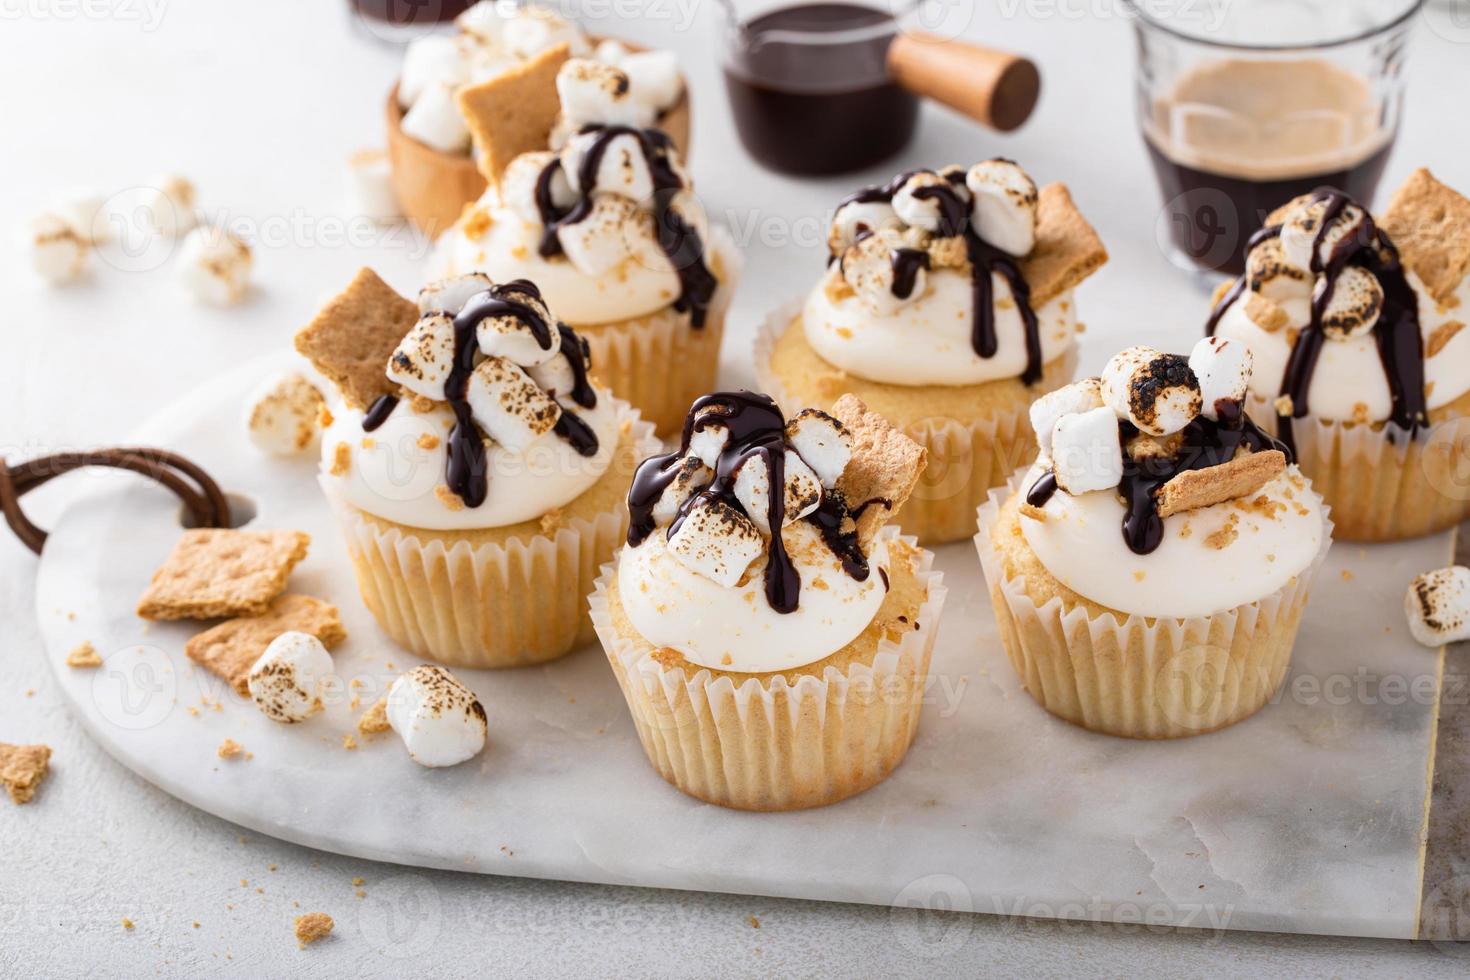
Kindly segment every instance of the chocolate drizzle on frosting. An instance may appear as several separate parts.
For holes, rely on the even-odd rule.
[[[1407,278],[1396,247],[1375,223],[1367,210],[1342,191],[1323,186],[1309,197],[1313,204],[1326,202],[1312,245],[1311,272],[1325,281],[1312,300],[1310,322],[1300,333],[1292,349],[1279,394],[1290,398],[1292,414],[1280,417],[1280,437],[1285,444],[1294,448],[1293,420],[1309,415],[1308,395],[1324,340],[1323,319],[1342,271],[1354,265],[1376,276],[1384,292],[1383,308],[1372,332],[1391,393],[1391,422],[1413,439],[1428,420],[1424,389],[1424,355],[1417,297]],[[1360,209],[1365,219],[1360,232],[1345,237],[1323,261],[1322,248],[1334,223],[1350,205]],[[1206,335],[1213,336],[1225,312],[1242,297],[1249,281],[1242,275],[1214,308],[1206,325]],[[1282,224],[1264,227],[1249,240],[1247,253],[1266,240],[1281,236]]]
[[[564,169],[559,157],[549,162],[537,177],[535,199],[544,229],[538,253],[546,259],[564,253],[558,234],[561,228],[581,222],[591,214],[598,173],[611,141],[620,136],[632,136],[639,144],[654,184],[653,213],[658,243],[680,279],[681,292],[673,304],[676,310],[690,313],[692,327],[703,328],[718,282],[704,261],[705,248],[699,235],[673,206],[677,194],[685,188],[684,180],[673,165],[674,146],[666,133],[656,129],[643,129],[622,125],[589,125],[580,130],[579,136],[596,134],[578,166],[577,183],[583,196],[567,209],[556,207],[551,188],[556,174]]]

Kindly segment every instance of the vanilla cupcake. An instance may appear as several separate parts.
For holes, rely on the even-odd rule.
[[[593,622],[628,703],[648,759],[666,780],[689,795],[724,806],[754,810],[786,810],[828,804],[865,790],[884,779],[902,761],[914,734],[945,589],[927,553],[883,523],[910,493],[924,464],[924,451],[849,395],[830,414],[809,409],[787,419],[770,398],[747,391],[702,396],[689,411],[678,450],[642,462],[628,497],[632,517],[627,545],[603,572],[592,600]]]
[[[1470,202],[1420,169],[1407,181],[1377,223],[1362,205],[1327,187],[1280,208],[1251,242],[1245,275],[1218,292],[1206,333],[1248,344],[1256,359],[1250,407],[1297,455],[1301,468],[1331,507],[1338,537],[1351,540],[1389,540],[1422,535],[1450,527],[1470,517],[1470,489],[1464,445],[1470,411],[1470,331],[1464,330],[1470,291]]]
[[[973,534],[975,509],[988,492],[1036,452],[1026,413],[1033,399],[1070,381],[1075,368],[1075,336],[1080,330],[1073,290],[1106,261],[1107,253],[1060,183],[1038,190],[1030,177],[1012,161],[995,159],[964,168],[905,172],[882,186],[866,187],[839,204],[830,229],[828,270],[803,303],[780,310],[765,323],[756,347],[757,374],[765,387],[783,404],[825,404],[846,392],[855,394],[929,450],[929,467],[923,483],[897,518],[903,529],[929,544],[963,539]]]
[[[1311,581],[1331,542],[1327,508],[1283,446],[1250,421],[1243,408],[1251,371],[1251,353],[1237,341],[1201,340],[1189,358],[1133,347],[1112,358],[1101,378],[1088,378],[1045,396],[1031,411],[1042,448],[1038,461],[980,508],[976,540],[1004,647],[1030,694],[1049,712],[1093,731],[1136,738],[1169,738],[1208,732],[1236,723],[1263,707],[1284,678]]]
[[[664,432],[676,431],[692,398],[713,386],[726,311],[738,269],[737,254],[726,237],[712,238],[675,145],[662,130],[643,128],[624,75],[614,67],[574,58],[555,77],[560,114],[550,126],[552,150],[509,154],[506,149],[528,146],[521,121],[535,112],[474,114],[474,105],[464,103],[495,182],[437,245],[437,264],[452,275],[481,268],[498,279],[524,278],[536,281],[559,314],[588,340],[602,380]]]
[[[366,269],[296,337],[296,346],[340,391],[323,422],[321,483],[342,527],[362,598],[392,639],[421,657],[465,668],[496,668],[544,662],[592,639],[585,601],[600,563],[608,559],[625,534],[628,516],[622,498],[636,462],[659,444],[637,413],[589,377],[587,347],[575,332],[558,321],[532,282],[495,283],[481,273],[434,283],[409,302]]]

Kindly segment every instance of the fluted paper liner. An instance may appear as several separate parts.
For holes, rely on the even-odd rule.
[[[1003,486],[1016,467],[1036,457],[1038,449],[1027,411],[1007,411],[966,422],[955,418],[934,417],[901,430],[929,452],[923,476],[913,493],[894,518],[906,533],[915,535],[921,544],[934,545],[967,539],[976,532],[975,514],[992,487]],[[761,387],[789,414],[806,407],[829,408],[825,406],[796,405],[771,368],[775,344],[802,311],[805,300],[794,300],[767,317],[759,329],[754,348],[756,374]],[[1077,355],[1074,346],[1065,375],[1075,372]]]
[[[1337,537],[1346,541],[1385,541],[1417,537],[1444,530],[1470,518],[1470,421],[1461,416],[1438,422],[1411,439],[1393,426],[1322,420],[1311,416],[1293,423],[1299,467],[1330,506]],[[1276,431],[1278,418],[1269,402],[1252,397],[1251,414],[1269,430]]]
[[[717,678],[701,667],[691,677],[683,667],[665,668],[652,658],[654,647],[640,636],[620,634],[612,620],[606,590],[617,563],[606,564],[591,600],[592,622],[627,701],[644,750],[655,769],[673,786],[698,799],[727,807],[761,811],[791,810],[830,804],[866,790],[886,778],[904,758],[916,730],[946,590],[928,552],[920,551],[916,575],[927,590],[915,630],[904,633],[899,641],[881,638],[871,663],[854,663],[844,672],[828,665],[820,676],[804,675],[793,686],[779,673],[766,680],[748,678],[737,688],[728,677]],[[896,537],[897,527],[882,529],[880,537]]]
[[[628,514],[621,495],[615,507],[590,519],[576,519],[553,533],[473,546],[464,540],[449,547],[437,540],[425,542],[396,528],[376,528],[324,480],[323,487],[341,526],[362,599],[384,631],[399,645],[423,658],[451,666],[478,669],[524,666],[553,660],[594,639],[585,599],[592,591],[600,565],[609,559],[626,536]],[[619,424],[631,422],[635,461],[661,451],[650,424],[639,419],[637,411],[619,402]]]
[[[1092,731],[1133,738],[1175,738],[1212,732],[1246,719],[1266,704],[1283,682],[1311,583],[1329,549],[1334,522],[1324,516],[1323,542],[1311,565],[1281,589],[1258,600],[1206,616],[1182,618],[1153,618],[1112,611],[1091,617],[1084,606],[1067,604],[1057,595],[1039,607],[1026,593],[1024,577],[1007,577],[990,538],[1002,505],[1018,489],[1026,471],[1019,471],[979,509],[976,543],[1006,655],[1032,697],[1050,713]]]

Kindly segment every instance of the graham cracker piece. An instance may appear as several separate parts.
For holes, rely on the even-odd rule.
[[[4,784],[13,802],[17,804],[26,804],[32,800],[37,790],[49,771],[50,747],[45,745],[14,745],[0,742],[0,783]]]
[[[1419,276],[1437,302],[1443,306],[1450,302],[1457,287],[1470,269],[1470,200],[1437,180],[1427,168],[1419,168],[1395,193],[1378,223],[1395,244],[1405,265]]]
[[[1163,518],[1245,496],[1254,492],[1285,470],[1286,458],[1280,450],[1266,450],[1237,456],[1229,462],[1203,469],[1186,471],[1176,476],[1163,485],[1157,494],[1158,514]]]
[[[380,698],[358,719],[357,728],[362,735],[369,735],[381,733],[391,729],[386,714],[387,698]]]
[[[1021,272],[1029,287],[1031,307],[1037,308],[1083,282],[1107,261],[1108,254],[1097,233],[1077,209],[1067,187],[1060,183],[1053,183],[1041,189],[1039,194],[1035,245],[1032,251],[1020,261]]]
[[[262,615],[231,619],[195,635],[186,643],[185,652],[189,658],[227,681],[240,695],[248,694],[247,678],[250,670],[273,639],[288,631],[298,631],[315,635],[329,650],[347,637],[336,607],[322,600],[309,596],[292,594],[277,597]]]
[[[1264,331],[1275,332],[1291,324],[1291,317],[1283,307],[1261,294],[1252,292],[1248,294],[1245,307],[1246,316]]]
[[[523,153],[545,150],[549,144],[550,133],[561,110],[556,84],[557,74],[570,57],[570,46],[564,43],[543,51],[536,56],[484,82],[459,88],[455,98],[480,155],[480,169],[490,183],[496,185],[511,161]]]
[[[99,667],[103,665],[103,660],[96,650],[94,645],[89,641],[83,641],[71,650],[65,659],[66,666],[76,669]]]
[[[417,304],[399,295],[369,268],[362,268],[345,290],[326,304],[309,324],[297,333],[294,340],[296,350],[308,358],[319,371],[337,385],[348,405],[364,410],[381,396],[395,393],[397,388],[386,376],[386,367],[396,347],[417,321],[419,314]]]
[[[852,455],[836,487],[854,510],[871,501],[887,501],[887,506],[876,503],[863,509],[856,522],[859,545],[866,554],[880,528],[888,523],[914,490],[927,460],[927,451],[876,413],[870,412],[863,401],[848,393],[832,406],[831,413],[844,427],[852,440]]]
[[[295,935],[299,944],[303,948],[307,945],[324,938],[330,934],[334,927],[334,921],[329,915],[319,912],[313,912],[296,917],[294,923]]]
[[[306,556],[311,537],[301,531],[247,531],[227,529],[194,529],[186,531],[162,566],[157,570],[140,600],[136,614],[150,620],[207,619],[231,616],[252,616],[264,613],[272,600],[284,591],[290,571]]]

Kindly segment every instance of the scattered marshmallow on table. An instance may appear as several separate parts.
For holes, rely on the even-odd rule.
[[[32,265],[37,274],[49,283],[58,284],[69,282],[80,276],[85,266],[88,245],[66,220],[55,214],[41,214],[32,220],[29,230],[28,246]]]
[[[685,567],[727,588],[737,585],[746,570],[765,550],[765,542],[758,528],[745,514],[717,499],[711,499],[691,508],[668,540],[667,549]]]
[[[155,177],[142,187],[138,203],[139,209],[146,218],[153,232],[165,238],[172,238],[182,235],[195,227],[199,222],[196,203],[197,193],[194,184],[183,176],[170,174]]]
[[[364,217],[379,223],[389,223],[399,220],[402,215],[391,181],[391,170],[387,153],[381,150],[363,150],[349,157],[346,175],[345,196],[349,217]]]
[[[319,390],[302,374],[288,373],[267,378],[248,400],[245,421],[249,440],[262,452],[282,456],[303,454],[315,444],[320,434],[320,414],[325,402]]]
[[[321,709],[321,694],[326,680],[334,675],[334,663],[331,656],[317,637],[301,631],[289,631],[276,636],[250,670],[247,683],[252,699],[260,711],[272,720],[286,724],[302,722]]]
[[[470,135],[455,98],[453,86],[440,82],[432,82],[418,97],[401,121],[401,131],[416,141],[443,153],[459,154],[469,150]]]
[[[253,259],[250,247],[226,228],[203,226],[190,231],[183,241],[178,259],[178,274],[185,287],[200,301],[212,306],[228,306],[240,302],[247,292]]]
[[[58,199],[55,214],[66,222],[84,243],[99,244],[108,240],[111,234],[107,224],[107,197],[101,192],[91,188],[77,188]]]
[[[1426,646],[1434,647],[1470,639],[1470,567],[1452,566],[1422,574],[1411,581],[1404,600],[1404,606],[1411,634],[1415,640]]]
[[[1075,495],[1094,491],[1115,489],[1125,475],[1117,416],[1111,408],[1104,406],[1077,413],[1064,415],[1055,422],[1051,438],[1051,458],[1058,488]]]
[[[1184,428],[1201,413],[1201,396],[1199,384],[1184,356],[1161,353],[1149,347],[1135,346],[1121,351],[1109,361],[1102,374],[1102,392],[1105,403],[1121,418],[1126,418],[1142,432],[1156,436],[1169,435]]]
[[[1012,161],[999,158],[975,164],[967,173],[965,184],[972,196],[971,218],[975,231],[984,241],[1013,256],[1025,256],[1033,250],[1039,197],[1035,183],[1023,169]]]
[[[1223,401],[1242,403],[1246,397],[1253,368],[1253,356],[1248,346],[1240,341],[1217,337],[1206,337],[1197,342],[1190,355],[1188,363],[1198,382],[1201,401],[1200,414],[1212,420],[1218,420],[1217,403]]]
[[[454,766],[473,757],[482,751],[486,742],[488,725],[485,710],[475,694],[444,668],[432,665],[421,665],[399,677],[388,690],[386,711],[388,723],[403,741],[412,759],[420,765],[431,768]]]
[[[1051,450],[1053,430],[1058,420],[1067,415],[1084,412],[1104,406],[1101,390],[1101,380],[1096,377],[1088,377],[1045,394],[1033,402],[1029,410],[1030,421],[1043,455],[1049,455]]]

